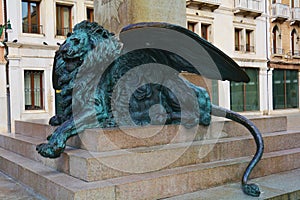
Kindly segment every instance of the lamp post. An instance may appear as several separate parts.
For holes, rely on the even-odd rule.
[[[10,95],[10,89],[9,72],[9,66],[8,53],[9,53],[7,44],[8,38],[8,32],[12,30],[10,22],[10,20],[8,20],[6,24],[0,25],[0,38],[2,35],[4,30],[4,39],[2,43],[4,44],[5,51],[4,58],[6,61],[6,86],[7,104],[7,128],[9,133],[11,133],[11,112]]]

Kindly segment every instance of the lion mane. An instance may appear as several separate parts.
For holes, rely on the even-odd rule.
[[[115,54],[115,50],[120,48],[121,43],[120,43],[115,35],[94,22],[89,22],[85,20],[75,26],[72,33],[68,33],[66,40],[64,42],[56,52],[55,55],[53,67],[53,86],[55,90],[60,90],[61,101],[58,102],[58,106],[60,107],[63,112],[52,117],[49,122],[50,125],[55,126],[60,125],[67,120],[71,118],[72,114],[72,94],[74,85],[74,81],[80,68],[85,65],[84,62],[87,62],[91,59],[87,59],[89,53],[97,47],[99,53],[99,48],[105,48],[102,53],[105,57],[105,54]]]

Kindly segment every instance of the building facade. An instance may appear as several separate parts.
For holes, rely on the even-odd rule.
[[[213,101],[224,107],[241,112],[247,111],[263,113],[269,110],[268,106],[271,100],[267,95],[268,87],[269,87],[267,70],[268,72],[267,59],[268,45],[266,42],[268,39],[268,15],[267,2],[259,0],[204,0],[191,1],[187,0],[187,27],[218,47],[236,61],[247,73],[250,77],[251,81],[247,84],[224,81],[219,81],[212,85],[212,94]]]
[[[270,73],[272,73],[272,94],[273,92],[272,106],[273,110],[294,110],[299,108],[299,80],[300,58],[300,30],[299,26],[300,22],[300,7],[299,0],[272,0],[270,3],[270,26],[269,30],[270,36],[269,41],[271,53],[269,59],[269,63]]]
[[[20,120],[48,118],[55,114],[55,92],[52,87],[52,68],[54,55],[59,46],[65,39],[67,34],[72,31],[73,26],[83,20],[87,19],[93,21],[93,1],[89,0],[55,0],[51,1],[47,0],[9,0],[7,3],[7,17],[11,23],[13,31],[8,34],[8,39],[7,43],[8,48],[10,91],[11,127],[14,132],[14,120]],[[7,110],[7,100],[3,86],[3,80],[6,80],[1,60],[1,69],[0,73],[1,81],[1,99],[0,110]],[[5,114],[1,114],[0,130],[7,130],[7,120]]]

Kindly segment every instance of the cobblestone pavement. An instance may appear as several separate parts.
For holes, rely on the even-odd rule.
[[[23,186],[11,178],[7,176],[0,171],[0,200],[43,200],[43,198],[37,196],[31,191],[27,189]]]

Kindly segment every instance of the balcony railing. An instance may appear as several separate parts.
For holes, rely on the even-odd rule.
[[[41,25],[30,24],[22,23],[22,32],[25,33],[41,34],[43,34],[43,26]]]
[[[284,49],[280,48],[273,48],[272,50],[272,54],[280,55],[284,55]]]
[[[300,7],[295,7],[297,8],[292,8],[291,15],[291,20],[293,24],[296,23],[298,23],[299,25],[300,21]]]
[[[66,28],[57,28],[56,34],[59,36],[67,36],[68,33],[73,31],[68,27],[64,27]]]
[[[197,7],[198,9],[207,8],[212,10],[213,11],[218,8],[221,4],[221,0],[186,0],[186,6],[189,7]]]
[[[254,46],[248,45],[246,45],[246,52],[254,52]]]
[[[290,51],[289,50],[288,55],[296,57],[300,57],[300,50],[293,50],[295,51]]]
[[[240,51],[244,52],[245,50],[245,49],[244,45],[235,45],[235,51]]]
[[[236,15],[251,16],[255,18],[259,16],[263,13],[262,2],[261,0],[235,0],[235,5],[234,12]]]
[[[290,10],[288,5],[277,3],[276,3],[272,5],[272,15],[273,21],[283,21],[287,20],[290,16]]]

